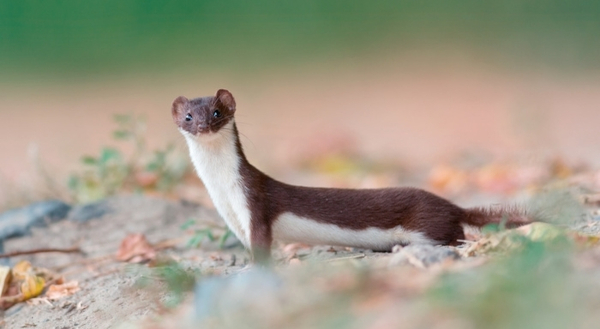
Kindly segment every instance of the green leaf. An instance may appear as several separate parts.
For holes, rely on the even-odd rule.
[[[121,155],[119,151],[115,149],[111,148],[103,148],[101,153],[100,162],[102,163],[106,163],[111,160],[115,159],[116,160],[121,158]]]
[[[211,241],[215,241],[214,235],[212,234],[212,230],[209,228],[204,229],[196,230],[196,234],[199,235],[205,236],[206,237]]]
[[[89,165],[96,165],[98,162],[97,158],[90,156],[83,156],[81,160],[84,164]]]
[[[219,247],[220,249],[224,249],[225,243],[226,241],[233,233],[228,227],[225,232],[221,237],[219,241]]]
[[[216,240],[215,239],[215,238],[210,229],[207,229],[205,235],[206,233],[206,235],[211,242]]]
[[[189,248],[195,248],[199,246],[202,241],[204,237],[204,235],[200,234],[196,234],[188,241],[187,246]]]
[[[495,223],[490,223],[492,224],[488,224],[481,228],[481,231],[484,235],[496,233],[501,231],[501,229],[500,225]]]
[[[215,238],[210,228],[205,229],[195,230],[195,235],[190,239],[187,245],[189,247],[198,247],[201,243],[204,238],[208,238],[210,242],[215,241]]]
[[[181,230],[186,230],[196,223],[196,220],[192,219],[188,219],[185,223],[180,226]]]
[[[80,179],[78,177],[74,175],[70,175],[67,184],[68,188],[72,191],[76,191],[80,183]]]
[[[124,130],[117,130],[113,132],[113,137],[116,139],[121,140],[125,140],[130,138],[132,134],[128,131]]]
[[[149,162],[151,163],[147,164],[146,169],[147,170],[151,172],[155,172],[159,170],[161,166],[156,162]]]
[[[114,120],[118,123],[122,124],[126,124],[130,122],[132,118],[131,115],[125,114],[118,114],[114,115]]]

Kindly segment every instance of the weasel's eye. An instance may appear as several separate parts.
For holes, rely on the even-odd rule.
[[[191,121],[192,119],[192,115],[188,113],[186,116],[185,121]]]
[[[219,110],[215,110],[213,113],[213,117],[218,118],[222,117],[221,116],[221,112]]]

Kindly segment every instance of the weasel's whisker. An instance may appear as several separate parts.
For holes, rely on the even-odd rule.
[[[212,124],[216,124],[226,119],[229,119],[234,117],[232,116],[227,116],[219,118],[218,119],[212,122]]]
[[[218,132],[222,137],[225,131],[226,131],[234,133],[235,132],[233,128],[227,127],[222,127]],[[238,135],[245,138],[245,140],[246,140],[251,143],[253,148],[256,148],[256,146],[250,138],[246,135],[245,134],[238,131]]]
[[[236,118],[236,124],[244,125],[248,126],[252,126],[254,125],[245,121],[240,121],[240,120]]]
[[[253,148],[256,148],[256,146],[250,138],[245,135],[246,134],[240,133],[238,131],[239,135],[240,135],[246,139],[247,141],[251,143]]]

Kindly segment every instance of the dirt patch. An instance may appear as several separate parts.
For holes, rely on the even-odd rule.
[[[127,323],[137,323],[140,329],[156,324],[160,328],[193,328],[195,321],[209,321],[214,316],[230,317],[229,324],[250,322],[258,328],[267,323],[272,327],[285,324],[301,310],[325,324],[329,311],[335,317],[355,316],[376,310],[382,314],[386,328],[397,321],[409,319],[412,306],[407,306],[399,313],[392,311],[391,306],[421,296],[443,273],[461,271],[486,263],[487,256],[459,258],[460,249],[443,247],[405,248],[393,253],[376,253],[366,250],[322,246],[312,248],[300,245],[275,246],[275,257],[278,264],[272,272],[248,268],[248,255],[236,240],[228,240],[224,250],[215,242],[205,241],[200,249],[187,246],[192,236],[188,227],[193,219],[195,229],[210,229],[221,235],[223,225],[215,211],[199,205],[134,195],[113,197],[91,205],[74,207],[67,218],[43,228],[33,228],[31,235],[5,241],[5,252],[48,247],[66,248],[79,245],[84,254],[40,254],[13,258],[11,262],[26,258],[33,264],[60,272],[69,280],[77,280],[82,288],[77,293],[59,300],[21,303],[7,310],[3,318],[5,328],[114,328]],[[143,289],[139,282],[153,275],[147,266],[117,262],[114,257],[122,240],[130,233],[143,233],[151,244],[169,243],[171,247],[160,251],[160,256],[176,262],[180,268],[205,274],[195,292],[193,301],[190,296],[176,309],[168,309],[173,295],[164,280],[153,280]],[[590,215],[576,224],[581,231],[597,231],[599,220]],[[594,253],[588,252],[588,256],[577,258],[595,269]],[[354,311],[349,315],[338,307],[350,303]],[[277,312],[270,311],[268,305],[276,305]],[[295,327],[310,327],[310,323]]]
[[[184,247],[191,237],[180,227],[192,218],[202,225],[221,226],[216,213],[196,205],[179,203],[139,196],[127,196],[108,199],[97,204],[95,208],[102,208],[105,213],[95,212],[101,216],[80,219],[82,207],[76,207],[67,219],[50,225],[45,228],[32,228],[32,235],[5,241],[5,251],[28,250],[50,246],[60,248],[79,246],[84,254],[41,254],[16,258],[11,260],[27,259],[36,266],[57,270],[69,280],[77,280],[82,290],[73,295],[48,304],[32,305],[24,303],[11,308],[4,314],[6,328],[112,328],[125,321],[140,319],[157,314],[161,304],[157,302],[164,296],[153,290],[135,289],[135,283],[144,272],[136,271],[136,265],[120,263],[113,259],[123,238],[131,233],[144,233],[151,243],[168,240],[179,239],[173,250],[165,251],[165,255],[172,254],[178,258],[185,258],[192,267],[209,268],[225,264],[225,260],[215,261],[209,256],[219,249],[215,246],[207,246],[201,249]],[[239,254],[240,265],[246,262],[242,248],[217,252],[230,255]]]

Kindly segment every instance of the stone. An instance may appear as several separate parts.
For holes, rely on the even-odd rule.
[[[24,207],[7,211],[0,215],[0,241],[13,237],[23,236],[30,232],[31,227],[43,227],[52,222],[56,222],[65,218],[71,209],[71,206],[59,200],[49,200],[47,201],[37,202]]]
[[[69,220],[77,222],[86,222],[92,219],[100,218],[105,215],[111,212],[111,208],[109,205],[109,199],[103,200],[78,206],[74,207],[70,215],[69,216]]]

